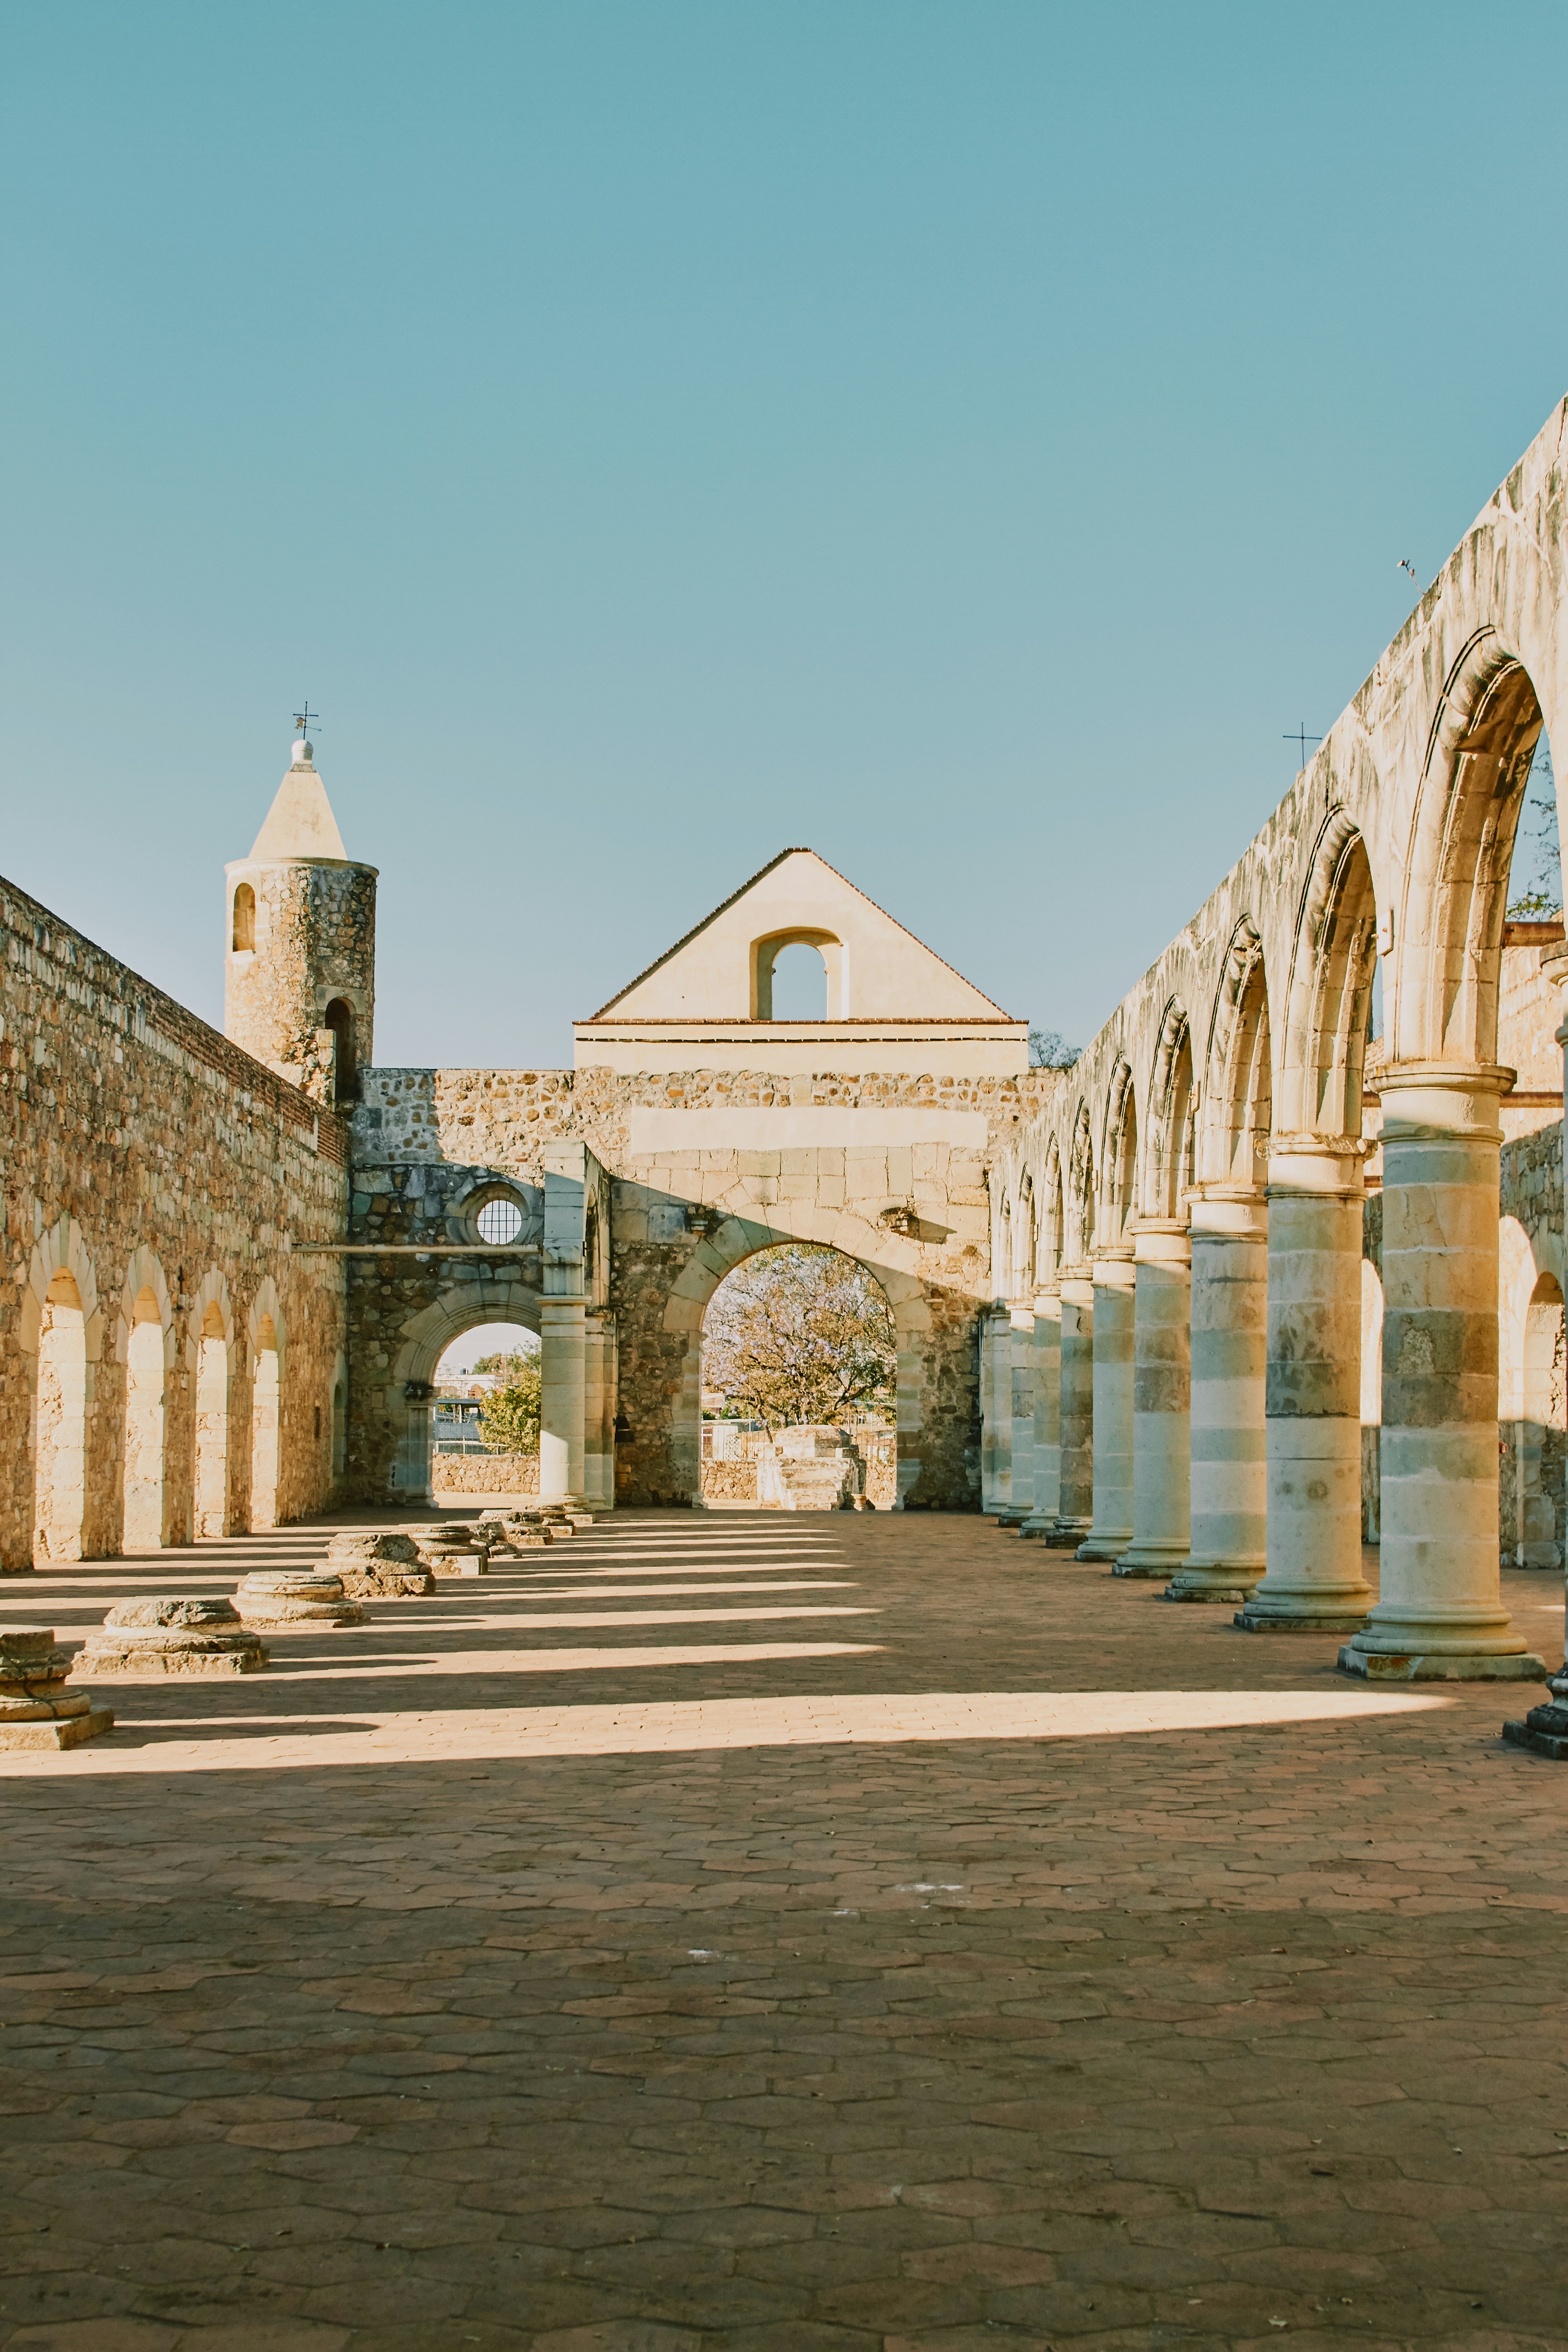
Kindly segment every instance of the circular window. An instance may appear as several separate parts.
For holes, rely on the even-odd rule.
[[[492,1245],[505,1246],[513,1244],[521,1231],[524,1220],[522,1210],[515,1201],[504,1196],[488,1200],[479,1210],[477,1221],[479,1233],[484,1242]]]

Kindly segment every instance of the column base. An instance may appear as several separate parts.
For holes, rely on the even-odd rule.
[[[1232,1561],[1190,1557],[1181,1562],[1162,1598],[1175,1602],[1248,1604],[1266,1570],[1264,1561]]]
[[[1371,1587],[1362,1584],[1331,1590],[1321,1594],[1310,1592],[1267,1594],[1261,1584],[1234,1617],[1233,1622],[1239,1631],[1260,1633],[1322,1633],[1360,1632],[1373,1603]]]
[[[1039,1517],[1031,1516],[1024,1519],[1018,1526],[1016,1531],[1021,1538],[1048,1540],[1058,1532],[1058,1521],[1056,1515],[1047,1513]]]
[[[1568,1666],[1547,1678],[1553,1698],[1530,1711],[1523,1722],[1506,1721],[1501,1730],[1504,1741],[1558,1761],[1568,1761]]]
[[[1079,1560],[1114,1562],[1130,1545],[1133,1531],[1129,1528],[1101,1531],[1091,1528],[1078,1545],[1076,1556]]]
[[[0,1750],[70,1749],[113,1728],[114,1714],[110,1708],[93,1706],[84,1713],[50,1720],[0,1722]]]
[[[1002,1508],[994,1514],[995,1525],[1001,1529],[1011,1531],[1022,1526],[1030,1514],[1026,1508]]]
[[[1133,1544],[1116,1559],[1112,1572],[1116,1577],[1153,1580],[1168,1577],[1185,1559],[1187,1547],[1185,1538],[1178,1542],[1163,1543],[1156,1541]]]
[[[1372,1680],[1405,1682],[1426,1681],[1547,1680],[1549,1671],[1542,1659],[1527,1652],[1498,1654],[1432,1651],[1405,1654],[1360,1648],[1353,1643],[1342,1646],[1337,1662],[1341,1670]]]

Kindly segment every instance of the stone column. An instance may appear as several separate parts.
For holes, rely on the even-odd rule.
[[[1059,1404],[1059,1508],[1055,1531],[1049,1539],[1055,1548],[1075,1549],[1092,1524],[1094,1294],[1090,1267],[1087,1264],[1064,1267],[1061,1279],[1061,1344]]]
[[[540,1469],[540,1499],[583,1508],[590,1507],[584,1491],[585,1341],[584,1297],[578,1295],[545,1295],[541,1301],[542,1381]]]
[[[1373,1597],[1361,1563],[1360,1276],[1363,1197],[1361,1139],[1308,1133],[1274,1138],[1268,1160],[1268,1302],[1266,1396],[1267,1575],[1233,1622],[1248,1632],[1352,1632],[1360,1625]]]
[[[1032,1499],[1031,1512],[1017,1529],[1021,1538],[1045,1538],[1057,1530],[1061,1508],[1061,1392],[1062,1303],[1059,1282],[1043,1286],[1035,1297],[1032,1344],[1035,1401]]]
[[[1546,1670],[1514,1628],[1500,1595],[1498,1428],[1500,1086],[1512,1073],[1462,1063],[1395,1063],[1382,1075],[1384,1181],[1384,1307],[1380,1599],[1365,1625],[1340,1653],[1341,1666],[1369,1676],[1394,1679],[1542,1679]]]
[[[984,1514],[1003,1513],[1010,1507],[1012,1480],[1012,1328],[1010,1310],[999,1305],[991,1310],[982,1325],[983,1486],[982,1509]]]
[[[1503,1727],[1504,1739],[1560,1761],[1568,1761],[1568,1657],[1566,1654],[1563,1666],[1547,1679],[1552,1698],[1531,1709],[1522,1722],[1506,1722]],[[1545,950],[1540,959],[1542,974],[1558,986],[1561,1020],[1554,1037],[1563,1055],[1563,1076],[1565,1104],[1564,1136],[1568,1138],[1568,945]]]
[[[616,1346],[614,1318],[606,1309],[584,1315],[584,1487],[592,1509],[607,1511],[615,1507],[615,1464],[614,1448],[616,1378]]]
[[[1135,1267],[1131,1242],[1094,1254],[1093,1439],[1093,1523],[1076,1553],[1080,1559],[1114,1561],[1132,1538],[1132,1397]]]
[[[1185,1558],[1189,1543],[1191,1243],[1186,1220],[1141,1218],[1136,1226],[1133,1355],[1133,1532],[1131,1544],[1116,1559],[1113,1572],[1121,1578],[1168,1578]]]
[[[1034,1488],[1034,1407],[1033,1311],[1016,1306],[1011,1312],[1010,1342],[1007,1356],[1007,1408],[1010,1412],[1010,1492],[1007,1503],[999,1513],[999,1525],[1015,1529],[1032,1513]]]
[[[1266,1562],[1266,1380],[1268,1329],[1268,1206],[1260,1192],[1209,1186],[1193,1200],[1192,1213],[1190,1549],[1163,1596],[1176,1601],[1246,1603],[1262,1577]]]

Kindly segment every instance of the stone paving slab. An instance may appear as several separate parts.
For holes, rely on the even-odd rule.
[[[1568,2342],[1562,1844],[1568,1773],[1501,1744],[1499,1688],[1371,1689],[1335,1672],[1333,1635],[1275,1646],[969,1517],[627,1515],[578,1537],[564,1560],[369,1609],[363,1627],[276,1635],[271,1671],[226,1686],[115,1684],[116,1729],[76,1753],[1,1758],[7,1889],[0,1917],[0,2347],[52,2352],[407,2352],[468,2345],[563,2352],[971,2352],[971,2347],[1363,2346],[1494,2351]],[[0,1623],[48,1622],[75,1644],[116,1596],[231,1589],[240,1572],[317,1558],[319,1528],[195,1548],[0,1585]],[[862,1609],[852,1641],[783,1642],[738,1578],[803,1606]],[[1533,1648],[1562,1654],[1562,1586],[1515,1575],[1507,1597]]]

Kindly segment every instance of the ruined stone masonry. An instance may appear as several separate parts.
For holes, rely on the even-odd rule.
[[[1026,1030],[808,848],[785,849],[589,1018],[574,1024],[569,1068],[382,1068],[374,1063],[375,868],[348,856],[308,742],[300,741],[249,854],[226,869],[222,1038],[20,893],[0,887],[0,1047],[9,1277],[0,1307],[0,1559],[5,1566],[183,1544],[344,1504],[431,1504],[431,1383],[446,1346],[478,1324],[519,1322],[542,1339],[542,1439],[531,1492],[552,1529],[623,1503],[702,1507],[701,1353],[705,1310],[725,1276],[761,1247],[799,1240],[846,1251],[883,1286],[898,1331],[897,1443],[854,1496],[892,1508],[989,1508],[1045,1575],[1061,1548],[1229,1614],[1258,1639],[1333,1628],[1348,1671],[1379,1676],[1539,1677],[1499,1598],[1499,1562],[1563,1570],[1563,926],[1506,922],[1511,841],[1542,731],[1568,726],[1567,403],[1496,494],[1260,835],[1067,1072],[1029,1069]],[[821,957],[823,1016],[774,1018],[777,961],[796,947]],[[1362,1574],[1365,1537],[1382,1543],[1377,1606]]]

